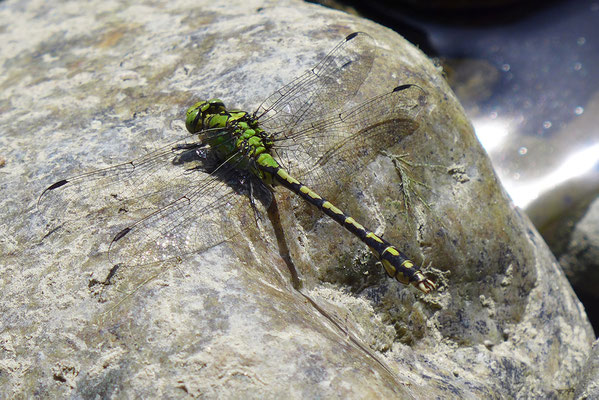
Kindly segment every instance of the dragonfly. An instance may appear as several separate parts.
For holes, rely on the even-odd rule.
[[[94,208],[109,219],[126,219],[114,232],[108,248],[108,257],[112,265],[145,266],[180,258],[184,254],[198,253],[225,241],[233,240],[227,233],[232,220],[247,212],[247,197],[253,207],[255,197],[269,203],[277,187],[286,188],[327,215],[368,246],[389,276],[404,284],[413,286],[425,294],[435,290],[436,286],[407,255],[333,204],[321,195],[342,187],[344,181],[375,158],[379,152],[395,145],[418,129],[420,113],[426,104],[426,92],[417,84],[403,84],[355,106],[353,99],[372,69],[376,51],[375,40],[365,32],[353,32],[337,44],[318,64],[272,94],[253,113],[227,108],[221,99],[200,100],[187,110],[185,124],[190,135],[131,161],[56,181],[43,191],[37,205],[44,212],[62,214],[59,218],[74,219],[86,218]]]

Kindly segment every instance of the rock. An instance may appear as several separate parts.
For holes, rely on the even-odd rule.
[[[596,273],[599,266],[599,229],[597,228],[599,219],[599,199],[596,199],[589,207],[583,217],[577,222],[570,236],[570,240],[565,252],[560,258],[560,263],[573,286],[575,286],[580,292],[590,296],[596,296],[596,285],[599,284],[599,275]]]
[[[563,252],[559,257],[560,264],[573,287],[580,296],[585,299],[586,309],[588,316],[594,324],[599,320],[596,305],[599,299],[595,289],[599,283],[599,274],[597,273],[599,265],[599,218],[599,200],[595,199],[582,216],[570,229],[569,240]]]
[[[584,311],[550,252],[525,216],[511,206],[458,103],[433,63],[395,33],[368,21],[300,2],[247,3],[195,2],[169,2],[168,9],[154,4],[96,3],[5,3],[3,16],[2,89],[2,188],[0,228],[2,314],[0,380],[6,397],[86,397],[329,398],[464,398],[569,396],[579,385],[594,336]],[[427,102],[420,116],[420,128],[326,195],[355,218],[401,248],[416,262],[429,266],[424,272],[439,284],[439,291],[425,295],[387,278],[360,242],[291,193],[278,188],[276,196],[281,218],[279,230],[258,203],[258,222],[247,201],[240,216],[232,209],[229,229],[236,239],[171,263],[112,270],[106,255],[116,224],[136,220],[125,208],[117,221],[81,198],[87,217],[64,222],[36,209],[36,200],[44,188],[63,177],[135,158],[184,135],[184,110],[200,98],[219,97],[232,107],[253,110],[267,95],[319,61],[332,46],[352,31],[367,31],[379,43],[374,68],[357,95],[358,102],[408,82],[424,88]],[[291,263],[296,267],[303,287],[295,289]],[[110,285],[100,284],[111,274]]]
[[[598,398],[599,396],[599,341],[595,341],[592,348],[591,353],[586,364],[583,368],[584,372],[581,378],[574,394],[574,398],[582,400]]]

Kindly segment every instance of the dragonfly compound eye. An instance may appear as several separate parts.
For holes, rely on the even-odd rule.
[[[208,116],[226,111],[224,104],[220,99],[211,99],[206,101],[199,101],[187,110],[186,115],[186,128],[191,133],[196,133],[204,129],[204,121]]]

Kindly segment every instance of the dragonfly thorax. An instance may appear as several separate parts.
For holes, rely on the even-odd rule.
[[[188,109],[186,116],[186,127],[191,134],[199,134],[203,143],[210,146],[220,160],[242,170],[248,170],[267,183],[273,183],[272,177],[256,166],[260,164],[278,165],[270,154],[270,150],[274,143],[273,136],[260,128],[258,120],[246,112],[239,110],[227,110],[222,101],[217,99],[198,102]]]

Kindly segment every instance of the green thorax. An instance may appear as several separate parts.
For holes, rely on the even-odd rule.
[[[273,143],[272,136],[259,127],[259,122],[245,111],[237,110],[227,110],[222,101],[218,99],[213,99],[206,101],[201,101],[189,108],[186,114],[186,128],[193,134],[198,133],[203,143],[208,145],[213,149],[220,160],[243,170],[248,170],[269,184],[274,183],[271,175],[258,167],[262,166],[278,168],[278,164],[269,153]]]

